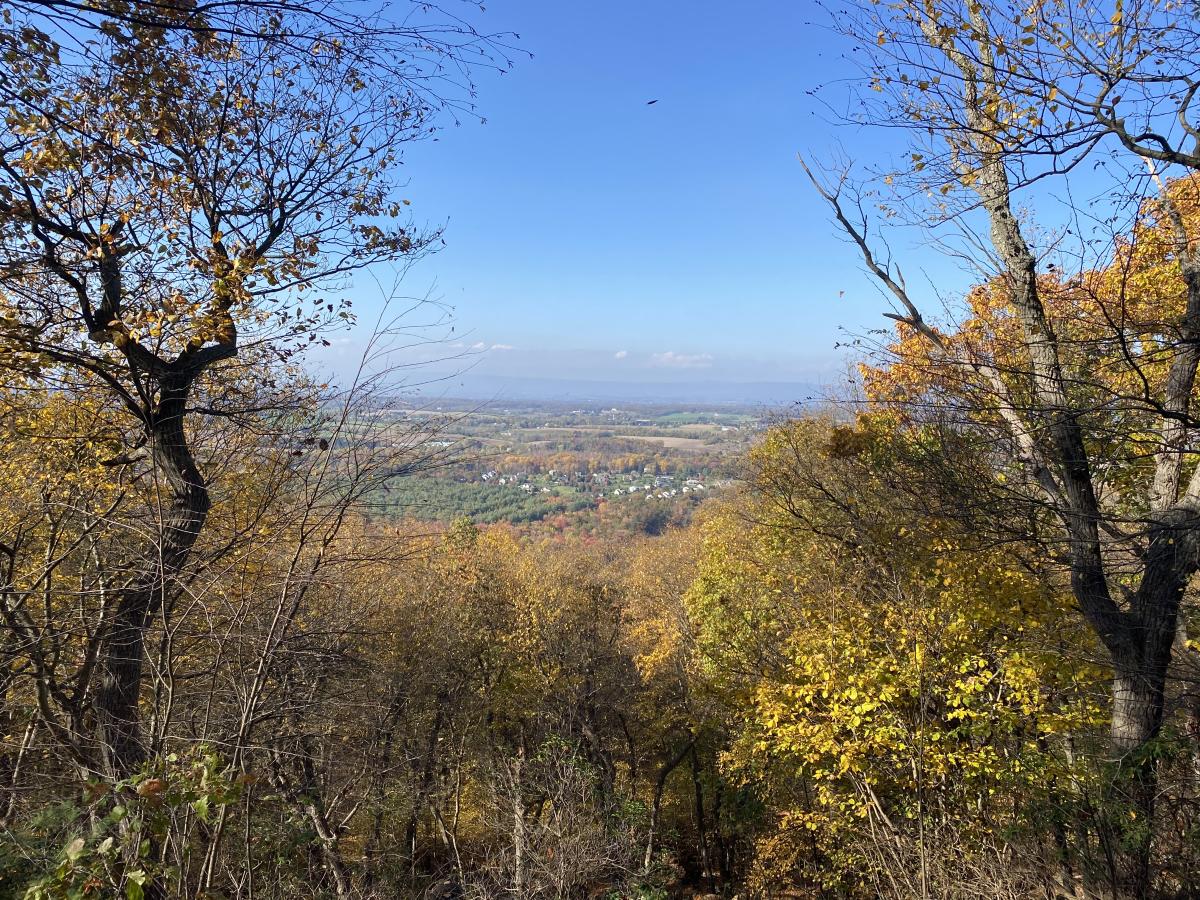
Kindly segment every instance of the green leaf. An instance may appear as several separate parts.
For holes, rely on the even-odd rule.
[[[125,892],[127,900],[143,900],[144,894],[143,886],[147,879],[146,873],[142,870],[136,870],[127,874],[126,879]]]

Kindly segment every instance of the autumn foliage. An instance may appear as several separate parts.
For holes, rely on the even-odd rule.
[[[689,522],[648,505],[637,514],[599,506],[586,527],[565,508],[540,530],[393,516],[385,498],[396,482],[446,462],[446,443],[394,414],[388,367],[370,353],[339,385],[313,378],[304,352],[352,321],[355,272],[397,272],[432,247],[397,177],[406,145],[470,110],[470,71],[503,64],[505,44],[421,2],[395,22],[359,13],[357,3],[9,2],[0,5],[0,898],[1188,897],[1200,892],[1200,658],[1193,581],[1200,568],[1200,470],[1193,407],[1200,362],[1200,158],[1155,130],[1167,101],[1186,135],[1197,135],[1192,21],[1172,2],[1113,7],[1040,3],[1016,13],[974,3],[864,3],[838,26],[875,55],[864,66],[889,128],[919,134],[919,149],[881,183],[908,187],[938,223],[986,221],[991,267],[935,322],[875,249],[862,192],[809,174],[870,273],[896,302],[896,329],[863,351],[859,394],[803,419],[771,419],[719,501],[688,499]],[[1106,140],[1137,158],[1143,191],[1125,198],[1101,252],[1088,244],[1068,267],[1055,247],[1039,246],[1014,197],[1044,179],[1065,175]],[[670,463],[617,435],[601,473],[574,444],[497,464],[528,469],[569,466],[583,477],[629,468],[647,474]],[[1142,128],[1130,130],[1129,102],[1141,102]]]

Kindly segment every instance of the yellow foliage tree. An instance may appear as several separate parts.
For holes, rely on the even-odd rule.
[[[747,495],[707,523],[700,572],[687,601],[698,625],[703,677],[725,700],[734,741],[724,760],[730,771],[763,794],[770,816],[760,835],[754,880],[762,887],[780,879],[842,887],[865,896],[896,894],[928,895],[933,883],[945,888],[966,873],[1037,885],[1039,875],[1015,865],[1007,874],[988,864],[1022,828],[1049,841],[1044,825],[1071,784],[1079,791],[1081,776],[1066,763],[1065,743],[1092,732],[1104,714],[1095,694],[1098,674],[1077,651],[1089,641],[1073,618],[1065,589],[1005,550],[970,547],[953,523],[915,516],[888,485],[886,470],[903,466],[903,436],[878,425],[851,430],[812,421],[778,425],[755,451],[755,478]]]

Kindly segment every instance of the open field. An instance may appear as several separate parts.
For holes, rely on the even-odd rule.
[[[538,528],[552,522],[557,530],[581,529],[591,534],[658,529],[665,522],[685,523],[698,505],[732,484],[740,457],[760,429],[753,410],[713,410],[658,407],[593,408],[534,403],[504,407],[491,404],[476,408],[463,400],[461,407],[404,409],[388,412],[398,418],[397,427],[428,429],[433,440],[446,445],[450,464],[396,482],[373,504],[379,516],[447,522],[466,517],[482,523],[505,522],[519,527]]]
[[[712,446],[708,441],[699,438],[650,435],[626,434],[615,435],[616,439],[645,441],[656,443],[668,448],[686,450],[700,450],[707,449]]]

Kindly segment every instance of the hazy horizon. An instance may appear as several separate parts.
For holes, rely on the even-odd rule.
[[[603,380],[563,377],[528,377],[467,373],[420,372],[410,379],[408,387],[424,398],[435,400],[440,397],[496,403],[508,401],[657,404],[664,403],[763,406],[776,408],[825,402],[829,392],[825,385],[815,382],[736,381],[704,379],[689,381],[649,381]]]
[[[702,0],[681,17],[676,10],[619,0],[602,8],[531,0],[523,4],[488,7],[480,28],[518,33],[511,72],[479,72],[476,101],[486,123],[462,115],[460,123],[406,149],[404,195],[416,223],[444,229],[445,246],[404,271],[399,291],[427,308],[412,315],[437,320],[434,349],[415,343],[404,362],[437,366],[447,355],[472,354],[473,375],[504,379],[552,378],[609,382],[749,383],[811,384],[838,379],[851,339],[887,325],[888,302],[861,270],[861,258],[830,226],[828,210],[806,180],[796,154],[827,162],[870,138],[858,129],[837,128],[826,106],[856,73],[818,6],[768,2],[730,32],[728,5]],[[924,281],[931,300],[966,284],[965,276],[934,254],[920,253],[912,282]],[[362,323],[344,349],[351,355],[392,285],[363,279],[350,292]],[[888,235],[897,250],[910,248],[902,228]],[[817,99],[804,88],[824,83],[831,94]],[[337,347],[328,362],[337,368]]]

